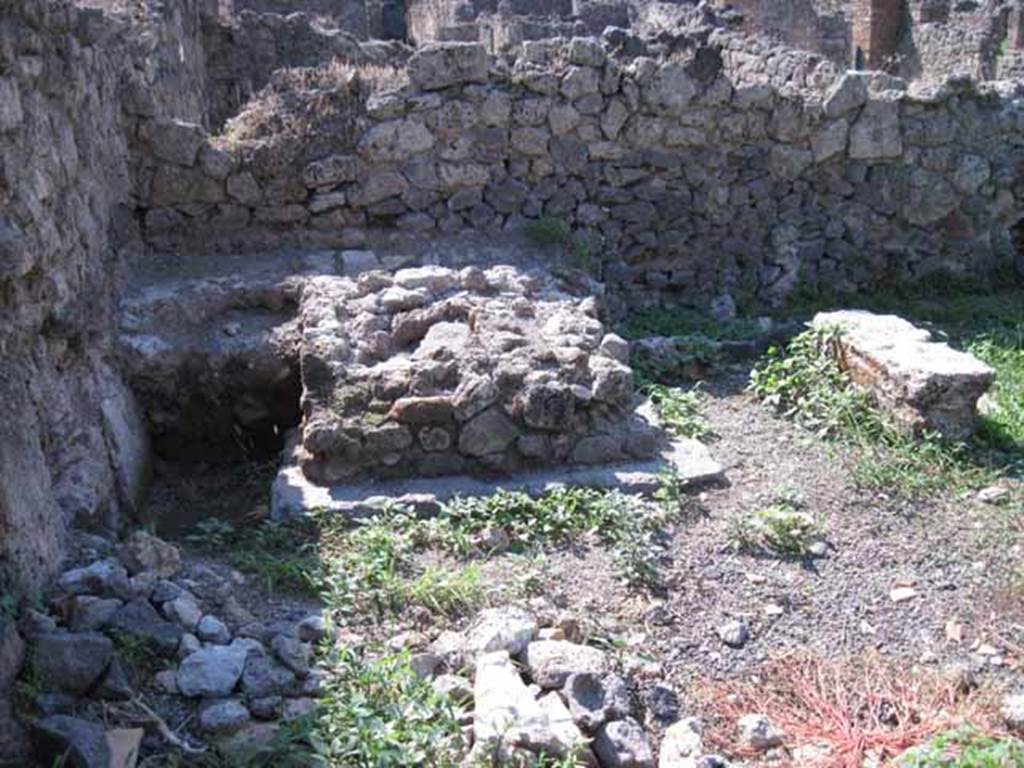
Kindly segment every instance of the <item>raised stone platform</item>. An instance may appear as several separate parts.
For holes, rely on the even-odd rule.
[[[932,430],[952,439],[966,438],[976,430],[978,416],[977,403],[994,381],[995,373],[990,367],[971,355],[934,340],[931,333],[893,315],[877,315],[863,310],[846,310],[816,314],[812,324],[815,328],[837,328],[840,332],[835,352],[839,363],[855,383],[868,391],[879,406],[911,431]]]
[[[663,435],[634,411],[634,389],[626,342],[606,331],[599,317],[600,286],[580,272],[556,274],[544,269],[499,265],[487,268],[426,266],[395,271],[371,270],[356,277],[324,276],[311,279],[304,290],[300,311],[303,421],[295,457],[305,476],[321,485],[334,485],[352,478],[508,474],[555,465],[595,465],[655,457]]]

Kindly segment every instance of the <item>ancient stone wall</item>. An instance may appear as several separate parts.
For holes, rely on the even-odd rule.
[[[58,565],[66,528],[72,523],[97,528],[115,528],[138,501],[145,469],[145,442],[139,415],[108,354],[112,297],[122,250],[131,245],[132,221],[126,209],[132,191],[126,137],[136,112],[152,105],[140,97],[155,81],[159,60],[133,59],[125,25],[95,9],[81,9],[53,0],[30,0],[7,7],[0,27],[0,164],[0,399],[5,415],[0,432],[0,590],[17,592],[42,584]],[[185,109],[190,100],[184,96],[178,105]]]
[[[362,0],[233,0],[232,14],[239,15],[246,11],[258,14],[269,14],[286,16],[295,13],[302,13],[319,20],[325,25],[342,30],[360,39],[368,39],[370,27],[367,9],[367,3]]]
[[[236,243],[254,235],[254,225],[275,223],[283,231],[315,232],[322,243],[358,245],[368,227],[398,227],[401,231],[520,230],[541,217],[562,219],[575,230],[573,249],[605,277],[615,294],[637,304],[727,292],[768,302],[778,301],[799,283],[840,292],[942,271],[983,273],[1014,256],[1008,230],[1022,215],[1018,170],[1024,160],[1024,113],[1016,103],[970,85],[887,90],[900,82],[886,76],[850,75],[825,89],[806,89],[820,68],[783,88],[731,82],[715,47],[698,48],[689,58],[613,60],[594,39],[530,43],[510,72],[493,65],[478,45],[454,44],[421,50],[410,62],[411,87],[369,98],[358,139],[302,167],[265,162],[239,165],[227,178],[211,177],[199,166],[160,165],[149,194],[148,235],[156,241],[175,231],[221,233],[229,210]]]

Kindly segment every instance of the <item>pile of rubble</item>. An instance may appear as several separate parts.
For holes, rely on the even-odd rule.
[[[64,755],[83,768],[106,768],[119,751],[176,748],[193,754],[213,746],[225,760],[258,754],[284,722],[313,713],[331,669],[314,658],[314,646],[327,640],[337,646],[364,646],[361,636],[333,626],[316,612],[259,622],[239,603],[234,590],[245,579],[234,571],[183,561],[176,547],[139,531],[114,551],[106,540],[81,534],[93,561],[62,574],[48,612],[28,611],[16,631],[11,624],[3,634],[4,657],[22,676],[28,708],[36,713],[30,731],[36,756],[45,765]],[[604,768],[652,768],[656,765],[651,729],[661,733],[659,768],[726,766],[724,758],[704,754],[699,719],[679,717],[679,696],[660,682],[640,700],[628,669],[605,650],[584,643],[579,620],[538,597],[526,608],[511,606],[485,609],[463,631],[443,630],[432,637],[418,631],[405,631],[386,642],[389,651],[408,651],[411,668],[457,705],[467,726],[467,766],[484,759],[488,765],[528,765],[539,756],[574,758],[579,764]],[[745,745],[766,751],[781,744],[782,736],[762,714],[741,721],[737,738]],[[107,727],[107,719],[154,729]],[[177,731],[167,727],[172,718],[186,725]]]

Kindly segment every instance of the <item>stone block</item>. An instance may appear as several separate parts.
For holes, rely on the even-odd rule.
[[[977,402],[994,381],[994,370],[969,354],[953,349],[945,343],[933,340],[931,334],[894,315],[878,315],[857,309],[817,314],[813,321],[813,327],[822,329],[835,328],[839,330],[838,340],[833,351],[840,366],[856,384],[869,392],[880,408],[889,413],[901,424],[913,432],[935,431],[951,439],[963,439],[973,433],[977,425]]]

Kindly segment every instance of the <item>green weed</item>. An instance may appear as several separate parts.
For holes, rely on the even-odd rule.
[[[706,439],[713,434],[710,425],[701,412],[705,394],[696,386],[686,391],[678,387],[671,387],[660,384],[650,384],[645,387],[645,391],[649,395],[664,429],[670,434],[676,437]]]
[[[453,768],[458,765],[467,746],[459,724],[460,710],[449,698],[437,692],[427,680],[420,679],[409,665],[408,654],[370,659],[349,648],[337,648],[327,660],[332,673],[324,687],[324,694],[313,713],[285,724],[274,742],[251,759],[250,765],[272,765],[284,768],[347,766],[354,768],[397,768],[417,765]]]
[[[1010,738],[998,739],[983,735],[968,726],[958,730],[938,735],[926,744],[907,751],[897,761],[898,768],[1020,768],[1024,763],[1024,742]]]
[[[830,349],[836,342],[836,330],[811,329],[795,337],[785,349],[772,348],[751,373],[750,389],[759,399],[818,436],[836,441],[853,449],[853,474],[856,481],[866,487],[897,490],[911,497],[948,487],[973,487],[992,480],[992,473],[974,463],[966,445],[944,441],[930,432],[914,437],[872,406],[869,395],[856,387],[837,365]]]
[[[567,542],[590,534],[613,548],[620,573],[631,584],[654,586],[658,581],[655,554],[649,538],[667,522],[672,513],[661,505],[615,491],[607,492],[583,488],[555,489],[537,500],[522,492],[501,491],[489,497],[456,499],[447,505],[431,526],[432,538],[451,551],[464,555],[472,552],[474,540],[485,531],[499,529],[506,533],[513,548],[520,550],[551,543]]]
[[[708,341],[749,341],[760,337],[763,332],[757,320],[750,318],[736,318],[724,320],[717,320],[705,312],[695,308],[665,309],[659,308],[632,312],[617,326],[617,332],[625,338],[631,340],[655,336],[672,337],[702,337]]]
[[[558,217],[550,216],[544,216],[537,219],[527,221],[524,226],[524,233],[531,243],[541,247],[553,245],[560,245],[564,246],[568,243],[570,236],[570,228],[566,221]]]

